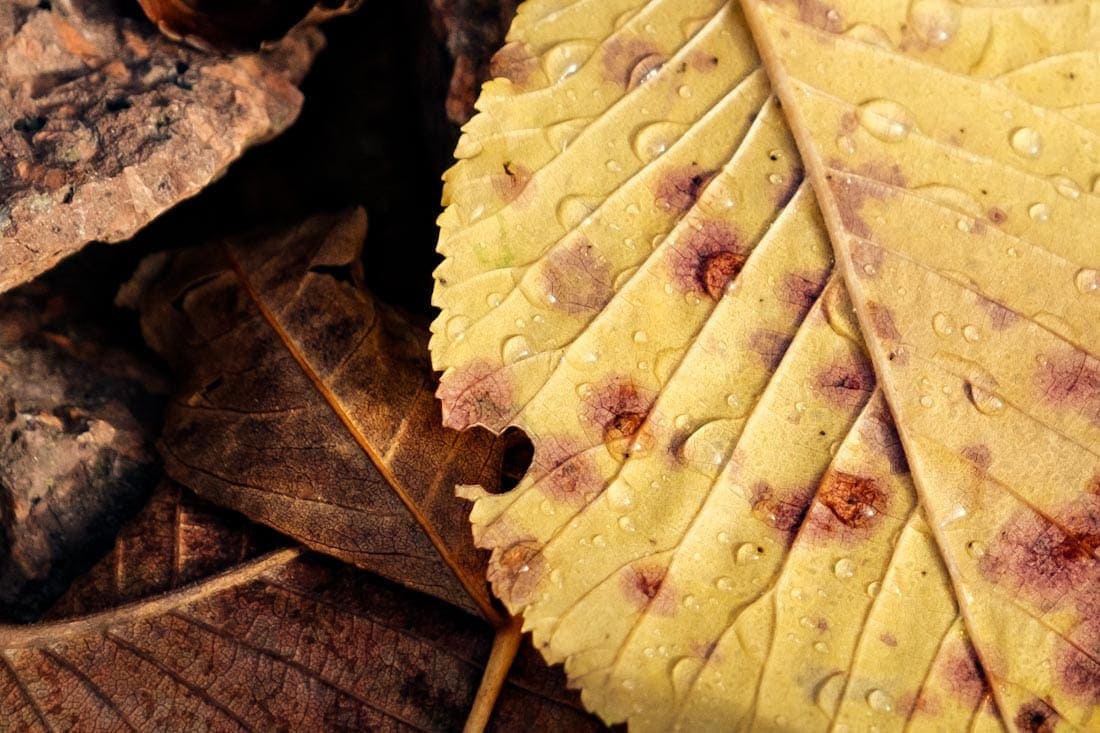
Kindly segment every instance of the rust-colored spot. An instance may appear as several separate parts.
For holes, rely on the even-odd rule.
[[[802,523],[813,492],[803,489],[788,490],[780,494],[766,483],[760,482],[755,485],[749,498],[753,515],[766,524],[792,537]]]
[[[963,448],[961,452],[962,457],[971,463],[981,472],[986,472],[991,464],[992,457],[990,449],[987,445],[981,444],[973,444]]]
[[[565,246],[553,249],[546,259],[541,274],[543,288],[548,305],[570,314],[588,314],[602,309],[614,294],[613,279],[609,263],[587,238],[580,236],[574,238]]]
[[[972,645],[967,641],[962,644],[962,648],[952,652],[945,669],[948,687],[961,703],[971,708],[976,708],[989,689],[983,668]]]
[[[980,302],[987,312],[990,326],[993,330],[1002,331],[1012,326],[1021,320],[1020,316],[1002,305],[991,300],[981,298]]]
[[[1100,702],[1100,664],[1094,659],[1088,656],[1075,646],[1066,644],[1060,649],[1057,660],[1056,669],[1065,689],[1069,694],[1093,704]]]
[[[460,430],[475,426],[482,426],[498,432],[506,428],[516,408],[514,389],[508,374],[500,367],[484,362],[478,362],[446,372],[441,379],[436,396],[441,400],[444,426]]]
[[[1050,354],[1043,358],[1036,374],[1037,385],[1041,395],[1050,403],[1076,411],[1096,425],[1100,425],[1100,361],[1084,352],[1075,350],[1067,350],[1060,353]]]
[[[504,78],[512,82],[515,86],[523,88],[539,68],[538,60],[527,43],[513,41],[506,44],[494,55],[490,63],[490,75],[495,78]]]
[[[689,58],[689,63],[694,70],[704,73],[710,72],[717,68],[720,63],[720,59],[715,55],[698,50],[692,52]]]
[[[629,454],[631,444],[643,426],[653,404],[653,396],[645,393],[629,378],[611,378],[595,389],[584,399],[581,409],[583,419],[593,427],[601,431],[604,443],[613,451],[625,456]]]
[[[712,179],[717,175],[717,171],[704,169],[697,164],[693,164],[668,171],[660,178],[655,193],[655,201],[658,207],[667,210],[685,212],[695,205],[703,191]]]
[[[881,339],[889,341],[901,341],[901,335],[897,327],[891,311],[885,306],[879,303],[872,301],[868,301],[867,306],[873,332]]]
[[[1100,496],[1100,473],[1095,474],[1086,486],[1086,492],[1091,494]]]
[[[701,223],[697,228],[693,227],[688,235],[675,243],[669,250],[669,262],[674,283],[681,291],[705,294],[716,300],[722,297],[729,285],[738,275],[746,260],[746,256],[734,231],[724,222],[708,220]]]
[[[838,407],[851,410],[860,408],[868,399],[875,386],[874,374],[869,364],[862,360],[852,357],[846,361],[834,364],[818,374],[813,384],[814,390],[827,401]]]
[[[524,606],[530,601],[545,570],[545,563],[538,544],[534,539],[522,539],[503,549],[494,549],[488,565],[487,576],[492,585],[495,593],[513,610],[518,606]]]
[[[780,301],[791,305],[800,318],[804,317],[816,301],[823,289],[828,276],[828,272],[803,272],[799,273],[788,273],[775,287],[776,296]]]
[[[607,80],[621,85],[625,88],[632,88],[646,79],[648,74],[660,66],[664,61],[653,44],[638,38],[626,38],[616,37],[606,44],[602,61],[603,76]]]
[[[845,27],[840,14],[831,6],[819,0],[795,0],[798,8],[799,18],[802,22],[831,33],[841,33]]]
[[[491,175],[491,181],[495,192],[503,201],[509,203],[517,201],[528,189],[532,176],[531,171],[520,163],[509,161],[502,166],[504,172]],[[530,200],[531,195],[523,196],[522,200]]]
[[[542,491],[553,498],[578,508],[584,506],[603,491],[605,485],[590,457],[576,441],[570,438],[549,437],[542,440],[532,462],[532,473],[537,479],[535,485]]]
[[[625,596],[639,611],[644,609],[648,612],[660,615],[671,615],[675,610],[675,601],[671,592],[664,582],[666,573],[665,568],[656,565],[638,564],[624,569],[620,576],[621,587]]]
[[[898,642],[896,638],[893,634],[886,632],[888,633],[882,633],[879,638],[882,643],[887,646],[893,648],[897,646]]]
[[[885,502],[885,494],[874,479],[838,471],[830,470],[822,481],[816,500],[827,508],[844,527],[852,529],[863,529],[878,521]]]
[[[988,210],[987,215],[988,219],[993,223],[998,225],[1004,223],[1008,217],[1006,213],[1001,209],[996,207],[992,207]]]
[[[765,329],[760,329],[753,332],[750,338],[748,346],[752,352],[759,356],[764,365],[774,371],[778,366],[791,343],[790,335],[784,333]]]
[[[804,176],[804,170],[800,167],[795,167],[785,179],[777,190],[775,201],[776,207],[779,209],[786,207],[793,197],[802,183]]]
[[[873,243],[863,240],[854,240],[851,244],[849,249],[851,258],[859,277],[872,278],[877,276],[883,264],[885,257],[883,250]]]
[[[894,195],[894,187],[901,187],[905,185],[905,179],[898,164],[885,165],[880,163],[865,163],[851,175],[840,172],[846,166],[838,161],[831,161],[830,166],[836,170],[825,176],[834,194],[834,199],[843,224],[848,231],[858,237],[868,239],[872,238],[872,229],[862,218],[862,210],[867,200],[886,200]]]
[[[1042,700],[1036,699],[1022,705],[1014,719],[1014,723],[1019,731],[1026,733],[1054,733],[1059,717],[1055,710]]]

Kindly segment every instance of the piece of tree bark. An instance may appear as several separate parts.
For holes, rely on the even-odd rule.
[[[0,291],[22,283],[93,240],[113,242],[125,239],[169,207],[193,195],[217,178],[247,148],[277,135],[296,118],[303,98],[296,87],[324,42],[316,28],[300,27],[267,52],[234,56],[208,56],[162,37],[150,23],[125,17],[111,0],[57,0],[53,3],[13,0],[0,6]]]
[[[31,618],[107,548],[119,523],[139,507],[160,474],[153,446],[166,387],[163,378],[141,356],[113,343],[102,324],[89,316],[85,303],[61,288],[40,281],[0,297],[0,617]]]
[[[272,539],[261,530],[165,484],[149,505],[121,534],[116,550],[88,574],[89,581],[74,587],[55,611],[98,612],[30,627],[0,627],[0,702],[6,729],[30,731],[72,729],[178,729],[200,723],[215,730],[458,730],[469,711],[493,635],[488,627],[442,603],[352,569],[293,548],[275,550],[241,563]],[[531,652],[525,652],[503,691],[489,729],[598,730],[599,724],[580,710],[575,695],[563,691],[561,675],[549,672]]]
[[[485,580],[485,556],[473,547],[463,505],[453,494],[456,484],[498,485],[507,442],[482,433],[462,434],[442,428],[434,378],[427,361],[426,332],[370,298],[361,287],[360,249],[367,225],[362,212],[317,217],[288,231],[219,242],[175,255],[148,288],[142,318],[147,341],[178,369],[182,385],[167,410],[161,449],[169,475],[209,499],[274,528],[314,548],[450,602],[502,625],[505,620],[490,598]]]

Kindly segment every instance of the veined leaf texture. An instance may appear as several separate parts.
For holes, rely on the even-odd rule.
[[[476,542],[493,551],[489,579],[550,661],[561,662],[592,711],[640,730],[1087,730],[1100,726],[1100,458],[1100,220],[1095,193],[1100,24],[1095,3],[787,2],[533,0],[523,6],[447,174],[432,348],[447,425],[523,428],[536,446],[531,471],[516,489],[499,495],[468,487]]]

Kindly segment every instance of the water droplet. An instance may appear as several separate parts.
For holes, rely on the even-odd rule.
[[[693,93],[692,88],[688,85],[682,85],[678,88],[677,92],[680,97],[686,99],[691,97]]]
[[[487,304],[492,308],[498,307],[502,302],[503,299],[501,294],[493,292],[489,294],[486,299]]]
[[[773,173],[768,175],[768,182],[773,185],[779,186],[785,184],[786,180],[784,176],[777,174]]]
[[[699,603],[696,597],[690,594],[683,597],[682,601],[682,605],[686,608],[691,609],[695,609],[699,608]]]
[[[1100,272],[1096,269],[1086,268],[1078,271],[1074,279],[1075,285],[1079,291],[1083,294],[1096,296],[1100,295]]]
[[[946,45],[958,31],[961,19],[960,7],[951,0],[915,0],[911,3],[908,14],[910,26],[915,34],[930,46],[939,47]]]
[[[985,415],[995,416],[999,414],[1003,411],[1005,406],[1003,400],[993,392],[988,391],[977,385],[972,383],[968,383],[968,397],[977,410]]]
[[[922,406],[926,408],[930,408],[934,405],[934,401],[932,397],[928,395],[924,395],[920,397],[919,402]]]
[[[621,529],[626,532],[633,532],[637,530],[632,520],[627,514],[618,519],[618,524]]]
[[[653,647],[645,647],[643,650],[643,655],[648,658],[653,658],[656,652]]]
[[[914,123],[911,113],[904,107],[896,102],[885,99],[876,99],[864,103],[857,108],[856,113],[859,123],[873,136],[885,142],[899,142],[905,139],[914,127]]]
[[[865,23],[857,23],[845,31],[843,35],[861,42],[891,51],[895,50],[895,46],[889,36],[883,29],[876,25]]]
[[[834,566],[834,572],[837,578],[846,579],[854,576],[857,568],[854,562],[851,559],[843,558],[838,560]]]
[[[747,564],[760,559],[763,553],[762,548],[752,543],[743,543],[737,548],[735,557],[737,564]]]
[[[866,590],[866,594],[870,597],[874,598],[880,592],[881,586],[881,582],[877,581],[874,581],[867,586]]]
[[[591,383],[584,382],[577,385],[575,390],[578,396],[584,399],[588,398],[593,393],[594,389]]]
[[[937,184],[930,184],[913,189],[915,193],[943,204],[948,207],[959,209],[974,218],[980,217],[984,212],[984,208],[980,200],[970,193],[956,187]]]
[[[799,588],[791,588],[789,592],[789,596],[795,601],[802,600],[804,596],[803,591]]]
[[[829,652],[829,647],[825,642],[819,641],[813,645],[814,650],[818,652],[823,654]]]
[[[634,135],[632,141],[632,148],[640,161],[644,163],[650,162],[662,154],[681,137],[687,128],[684,124],[669,122],[658,122],[641,127]]]
[[[943,337],[949,337],[954,333],[955,327],[953,319],[947,314],[942,312],[937,312],[933,317],[932,322],[933,328],[937,334]]]
[[[502,347],[502,357],[505,364],[514,364],[531,355],[531,348],[527,339],[521,335],[515,335],[505,340]]]
[[[605,547],[607,545],[606,538],[600,534],[592,536],[591,543],[594,547],[601,548]]]
[[[1039,202],[1030,206],[1028,210],[1029,215],[1032,220],[1038,222],[1045,222],[1049,220],[1050,214],[1050,210],[1047,204]]]
[[[563,575],[560,569],[555,568],[555,569],[551,571],[549,575],[549,579],[553,585],[559,588],[563,587]]]
[[[795,405],[795,410],[799,413],[804,413],[807,408],[806,404],[803,402],[797,402]]]
[[[545,500],[541,502],[539,507],[541,512],[545,515],[550,516],[554,516],[556,513],[556,509],[553,503],[548,500]]]
[[[564,152],[581,131],[586,128],[590,120],[586,118],[579,118],[560,122],[547,128],[546,133],[547,139],[550,144],[552,149],[560,152]]]
[[[635,689],[636,685],[635,681],[631,679],[627,678],[622,680],[621,686],[624,690],[631,691]]]
[[[972,324],[965,325],[962,330],[963,337],[970,342],[976,342],[980,340],[981,335],[978,327]]]
[[[740,407],[742,403],[741,398],[737,394],[731,393],[726,395],[726,402],[729,407],[736,409]]]
[[[729,545],[732,541],[732,540],[729,534],[725,532],[720,532],[717,536],[717,541],[721,544],[725,545]]]
[[[470,326],[470,319],[461,315],[455,316],[448,320],[446,326],[446,332],[448,337],[455,341],[461,340],[464,336],[465,330]]]
[[[638,330],[633,334],[633,338],[634,342],[639,344],[644,343],[648,341],[648,337],[647,333],[643,330]]]
[[[646,55],[639,60],[630,71],[629,78],[628,87],[632,89],[643,84],[653,78],[660,70],[664,62],[663,56],[654,53]]]
[[[874,275],[876,272],[876,268],[870,263],[865,263],[862,269],[868,275]]]
[[[960,231],[966,233],[970,233],[974,227],[972,223],[969,219],[961,218],[957,220],[956,226]]]
[[[884,691],[880,689],[873,689],[868,693],[867,698],[868,705],[873,709],[880,712],[889,712],[893,710],[893,702],[889,695]]]
[[[1050,181],[1060,195],[1071,200],[1078,200],[1081,194],[1081,188],[1074,180],[1066,176],[1057,175],[1051,177]]]
[[[850,155],[856,153],[856,146],[854,141],[850,136],[842,135],[837,138],[836,143],[839,150],[844,153]]]
[[[673,425],[680,430],[686,430],[692,421],[691,416],[687,414],[680,414],[674,418]]]
[[[1039,132],[1033,128],[1027,127],[1021,127],[1015,129],[1010,136],[1010,140],[1011,146],[1016,153],[1022,156],[1030,158],[1036,158],[1041,154],[1043,141]]]
[[[617,161],[612,159],[607,161],[605,165],[608,171],[615,173],[621,172],[623,169],[622,165]]]
[[[969,541],[966,546],[967,553],[974,559],[980,559],[986,555],[986,548],[984,544],[978,541]]]
[[[715,581],[715,586],[718,590],[723,591],[730,591],[733,587],[733,583],[732,579],[723,576],[719,578]]]
[[[834,716],[846,685],[847,677],[843,672],[835,672],[819,682],[814,694],[814,700],[818,707],[827,714],[830,718]]]
[[[572,41],[559,44],[548,50],[543,56],[543,67],[549,79],[555,83],[559,83],[576,73],[579,69],[595,50],[595,43],[580,41]]]

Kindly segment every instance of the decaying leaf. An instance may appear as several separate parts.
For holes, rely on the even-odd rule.
[[[443,604],[338,564],[291,549],[276,550],[241,562],[271,541],[261,531],[166,484],[136,521],[122,532],[118,546],[56,610],[88,614],[25,627],[0,626],[0,696],[5,730],[191,729],[197,722],[212,730],[454,730],[460,727],[472,700],[493,633],[487,627]],[[593,730],[593,723],[562,692],[560,681],[528,664],[519,669],[503,692],[492,729],[515,730],[522,722],[556,729]]]
[[[462,434],[442,428],[422,330],[373,299],[361,287],[359,256],[367,223],[362,211],[336,216],[320,216],[288,231],[218,243],[177,255],[152,285],[143,312],[143,327],[150,343],[178,368],[183,384],[168,410],[161,446],[168,474],[191,489],[322,551],[449,601],[498,622],[502,615],[491,603],[484,576],[484,557],[473,548],[461,503],[452,496],[455,483],[499,482],[504,442],[485,434]]]
[[[158,413],[166,387],[157,371],[131,350],[112,345],[106,329],[85,311],[85,304],[62,285],[40,281],[0,296],[0,616],[22,620],[34,617],[63,590],[74,574],[84,571],[108,546],[119,523],[138,509],[153,488],[158,472],[153,444],[160,423]]]
[[[505,32],[514,16],[517,4],[516,0],[432,0],[431,6],[434,24],[438,27],[437,33],[443,38],[454,61],[454,66],[446,106],[448,118],[456,124],[463,124],[472,116],[480,85],[490,76],[489,57],[492,51],[500,46]]]
[[[0,292],[31,278],[92,240],[119,242],[174,204],[195,194],[217,177],[248,147],[268,139],[285,129],[297,115],[303,100],[296,86],[324,42],[316,28],[299,28],[268,52],[230,57],[208,56],[169,41],[148,24],[117,16],[115,4],[106,0],[61,1],[6,0],[0,9]]]
[[[293,26],[304,18],[315,6],[323,12],[335,12],[344,5],[357,6],[360,0],[304,0],[138,0],[145,13],[164,33],[174,38],[187,40],[200,47],[210,44],[221,47],[257,47],[261,42],[278,40]]]
[[[477,543],[490,549],[493,588],[601,716],[642,729],[866,730],[1090,727],[1100,698],[1094,571],[1097,464],[1096,315],[1088,258],[1096,254],[1091,196],[1082,189],[1093,150],[1088,123],[1096,52],[1085,50],[1092,23],[1085,3],[1000,11],[966,10],[941,0],[896,4],[753,6],[756,30],[774,44],[769,71],[783,81],[784,107],[775,102],[740,4],[715,0],[543,1],[522,6],[447,179],[432,343],[446,425],[522,428],[536,446],[531,471],[515,490],[499,496],[468,488]],[[808,151],[815,183],[827,196],[822,218],[784,115],[790,108]],[[928,123],[905,117],[897,101],[910,92]],[[1007,165],[1022,153],[1051,180]],[[1023,241],[1057,210],[1041,240],[1048,249]],[[1044,17],[1056,31],[1050,43],[1037,40]],[[934,143],[915,133],[924,123],[942,136]],[[957,86],[957,108],[944,113],[945,94]],[[1030,106],[1053,95],[1058,110]],[[902,442],[916,467],[914,487]]]

